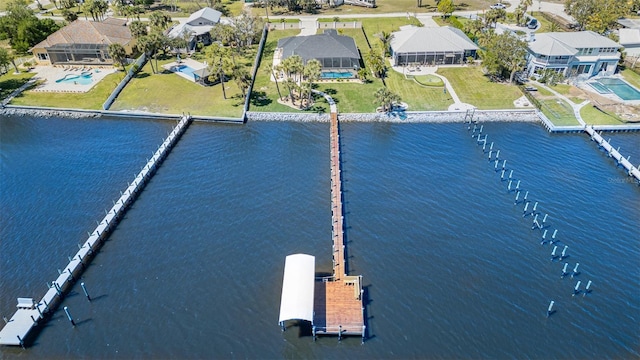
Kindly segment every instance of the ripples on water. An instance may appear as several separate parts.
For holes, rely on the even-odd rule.
[[[583,134],[551,135],[535,124],[488,124],[484,129],[533,201],[540,201],[539,210],[550,213],[548,223],[559,230],[558,238],[569,246],[569,263],[581,262],[577,279],[560,279],[562,264],[550,261],[551,246],[540,246],[540,231],[531,231],[531,217],[522,218],[522,205],[513,206],[513,197],[462,124],[342,124],[342,131],[349,266],[351,273],[364,275],[370,301],[367,307],[370,338],[363,347],[358,339],[321,338],[315,343],[292,328],[283,334],[277,325],[284,256],[299,251],[315,255],[319,272],[331,270],[328,124],[258,123],[236,126],[193,123],[83,277],[95,301],[89,304],[77,289],[64,301],[81,324],[74,330],[58,311],[26,354],[39,357],[214,357],[269,358],[313,357],[546,358],[639,357],[640,284],[638,230],[640,188],[627,182],[625,174]],[[106,208],[151,153],[172,123],[113,120],[45,120],[1,119],[2,213],[0,250],[2,271],[0,312],[12,313],[17,295],[40,297],[49,281]],[[640,161],[638,134],[613,134],[614,144]],[[571,298],[576,280],[593,280],[593,294]],[[548,320],[544,315],[550,300],[555,300],[557,313]],[[25,355],[21,349],[2,348],[2,356]]]

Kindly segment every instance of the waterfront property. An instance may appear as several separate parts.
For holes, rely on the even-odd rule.
[[[394,32],[390,45],[393,66],[418,65],[444,65],[463,64],[467,58],[476,58],[476,52],[479,49],[461,30],[447,26],[434,28],[428,27],[418,27],[409,25],[401,27],[399,32]]]
[[[30,50],[34,54],[37,65],[59,65],[88,66],[113,65],[113,59],[108,55],[108,44],[120,43],[129,55],[135,43],[130,31],[126,24],[126,20],[113,18],[108,18],[102,21],[76,20],[50,35],[44,40],[36,45]]]
[[[305,64],[308,60],[315,59],[321,63],[323,71],[335,71],[343,73],[350,73],[354,78],[360,66],[361,57],[354,39],[348,36],[339,35],[335,29],[328,29],[322,34],[303,36],[295,36],[283,38],[279,40],[274,55],[274,65],[278,65],[281,61],[294,55],[300,56]]]
[[[205,45],[209,45],[213,42],[210,33],[214,26],[219,23],[222,13],[214,9],[207,7],[205,7],[191,14],[187,20],[172,27],[167,31],[167,35],[171,38],[182,38],[186,39],[188,43],[187,47],[189,51],[195,50],[197,42]]]
[[[538,34],[529,42],[528,47],[527,72],[529,76],[540,76],[544,71],[551,70],[568,77],[590,78],[597,75],[609,76],[614,74],[621,56],[620,51],[621,45],[608,38],[591,31],[583,31],[579,32],[554,32]]]

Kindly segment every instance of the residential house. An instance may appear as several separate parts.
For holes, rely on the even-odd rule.
[[[623,28],[619,30],[619,41],[620,45],[624,47],[627,56],[634,57],[640,57],[640,29],[636,28]]]
[[[276,64],[290,56],[297,55],[301,57],[304,63],[312,59],[317,59],[321,64],[323,70],[331,70],[351,73],[351,77],[355,77],[360,66],[361,57],[354,39],[348,36],[339,35],[335,29],[329,29],[320,34],[305,36],[296,36],[279,39],[275,55]]]
[[[110,57],[107,49],[110,44],[117,43],[121,44],[129,55],[132,51],[135,42],[129,29],[126,25],[126,20],[113,18],[108,18],[102,21],[76,20],[50,35],[44,40],[29,50],[34,54],[37,65],[112,65],[113,61]]]
[[[591,31],[582,31],[580,32],[554,32],[537,34],[528,44],[528,53],[527,70],[528,76],[536,76],[547,70],[555,71],[567,77],[577,76],[587,78],[598,75],[608,76],[614,74],[621,56],[620,51],[621,45],[608,38]]]
[[[195,50],[196,44],[201,42],[205,45],[209,45],[213,42],[210,33],[214,26],[219,23],[222,15],[222,13],[214,9],[207,7],[205,7],[190,15],[186,21],[172,27],[167,31],[167,35],[172,38],[183,37],[188,43],[188,50],[191,51]]]
[[[478,46],[474,43],[460,30],[456,28],[447,26],[441,27],[428,27],[404,26],[398,32],[394,32],[390,45],[393,66],[420,65],[442,65],[463,64],[467,58],[476,58]]]

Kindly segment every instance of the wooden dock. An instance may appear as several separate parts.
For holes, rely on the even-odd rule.
[[[362,276],[348,276],[347,271],[347,265],[345,252],[344,229],[344,217],[341,186],[342,182],[339,124],[335,105],[332,105],[330,124],[331,185],[332,221],[333,276],[320,279],[316,282],[314,297],[314,312],[313,331],[314,337],[319,334],[336,335],[340,338],[344,335],[358,335],[365,339],[364,307],[363,298]]]
[[[0,331],[0,345],[6,345],[25,346],[32,335],[33,328],[42,323],[51,315],[62,301],[64,295],[80,277],[85,268],[122,217],[128,208],[135,200],[146,184],[152,177],[159,166],[191,122],[191,116],[183,116],[176,126],[134,179],[121,196],[114,204],[110,211],[106,212],[105,216],[89,236],[82,246],[78,245],[79,250],[73,257],[69,257],[69,262],[60,273],[58,277],[48,285],[49,289],[41,299],[37,302],[30,299],[30,304],[24,299],[19,299],[17,311]]]
[[[628,159],[623,157],[619,150],[620,149],[614,149],[612,145],[606,140],[591,126],[587,126],[584,130],[591,138],[594,141],[607,152],[609,156],[615,159],[619,165],[620,165],[627,171],[628,175],[634,177],[640,185],[640,166],[634,167]]]

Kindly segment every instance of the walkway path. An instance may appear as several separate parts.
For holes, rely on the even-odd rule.
[[[590,101],[586,100],[580,104],[576,104],[565,96],[561,94],[549,87],[541,83],[532,80],[531,82],[538,86],[539,86],[551,92],[557,97],[561,99],[571,106],[573,110],[574,115],[577,120],[582,126],[586,126],[586,124],[582,118],[580,112],[581,108],[590,103]]]

